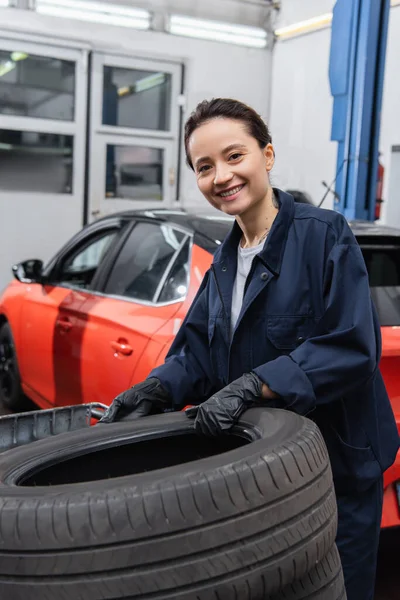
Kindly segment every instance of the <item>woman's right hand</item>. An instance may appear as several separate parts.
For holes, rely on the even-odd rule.
[[[131,388],[123,392],[116,397],[108,408],[99,422],[102,423],[110,423],[121,419],[129,415],[131,419],[143,417],[171,406],[171,399],[168,393],[157,378],[153,377],[137,384]]]

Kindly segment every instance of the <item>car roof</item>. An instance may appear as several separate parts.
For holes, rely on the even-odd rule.
[[[113,213],[96,221],[98,223],[117,218],[124,219],[133,219],[138,217],[171,223],[185,228],[197,235],[207,239],[213,243],[219,244],[225,237],[229,231],[234,221],[232,217],[220,215],[216,212],[212,213],[196,213],[183,210],[176,210],[160,209],[142,209]]]
[[[380,224],[373,222],[356,220],[354,221],[350,221],[349,223],[354,235],[359,236],[381,236],[400,237],[400,229]]]
[[[114,213],[103,217],[98,221],[116,217],[131,218],[141,217],[171,222],[175,222],[180,224],[187,223],[189,228],[194,219],[196,221],[199,220],[205,223],[212,221],[224,222],[232,224],[234,219],[232,217],[220,215],[217,213],[197,212],[187,211],[183,209],[175,209],[177,210],[156,208],[154,209],[138,209]]]
[[[173,223],[187,228],[195,232],[211,239],[215,239],[214,233],[227,233],[233,223],[233,218],[228,216],[218,215],[218,213],[207,213],[201,212],[197,213],[180,209],[166,209],[154,208],[119,212],[103,217],[98,221],[103,221],[112,218],[119,217],[129,219],[140,217]],[[400,228],[396,228],[368,221],[355,220],[348,222],[356,237],[371,236],[397,237],[400,238]]]

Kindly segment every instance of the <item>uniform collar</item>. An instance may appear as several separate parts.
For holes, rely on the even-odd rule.
[[[273,188],[275,196],[279,204],[279,211],[274,221],[265,243],[263,249],[258,256],[269,269],[269,270],[278,275],[280,270],[285,248],[289,229],[294,217],[294,200],[292,196],[276,188]],[[214,260],[215,264],[236,259],[238,245],[242,235],[242,232],[236,220],[229,234],[215,255]]]

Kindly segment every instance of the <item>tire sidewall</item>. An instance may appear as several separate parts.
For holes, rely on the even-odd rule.
[[[0,488],[8,487],[11,493],[16,493],[20,497],[24,495],[37,497],[60,492],[74,495],[96,490],[106,492],[128,485],[139,488],[160,485],[182,475],[196,479],[200,475],[236,462],[251,460],[251,455],[258,456],[261,452],[265,453],[277,447],[280,441],[298,433],[305,420],[294,413],[277,409],[249,409],[240,420],[240,430],[244,436],[251,440],[251,444],[222,454],[164,468],[161,463],[159,469],[144,473],[94,481],[43,487],[18,487],[18,481],[33,471],[66,461],[73,458],[122,444],[139,443],[153,437],[161,438],[165,436],[191,434],[195,435],[193,421],[188,419],[184,413],[180,412],[151,416],[135,421],[122,423],[100,424],[87,429],[60,434],[23,446],[18,447],[0,455]]]

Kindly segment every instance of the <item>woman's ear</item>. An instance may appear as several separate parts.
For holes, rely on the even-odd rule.
[[[267,144],[263,151],[265,159],[266,171],[271,171],[274,165],[275,159],[275,152],[272,144],[270,143],[268,144]]]

